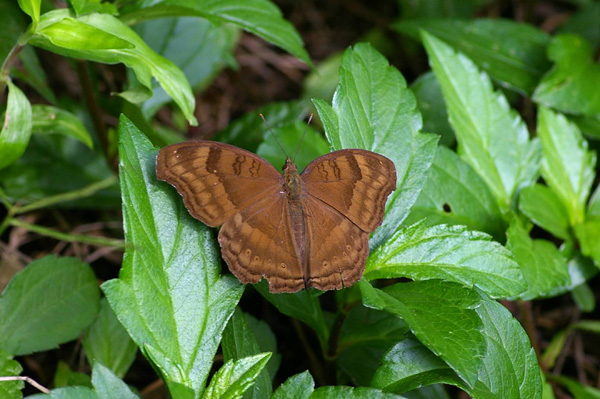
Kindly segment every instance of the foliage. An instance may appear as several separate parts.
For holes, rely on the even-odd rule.
[[[569,335],[583,331],[600,334],[598,320],[575,320],[554,336],[542,354],[531,319],[530,301],[570,294],[582,312],[595,310],[595,294],[588,285],[600,269],[600,188],[597,184],[596,140],[600,135],[600,67],[597,61],[600,32],[590,15],[600,15],[598,3],[580,1],[574,16],[555,35],[510,19],[472,18],[488,1],[397,1],[400,14],[389,27],[406,45],[406,54],[416,60],[421,45],[431,68],[414,73],[392,65],[376,43],[358,42],[315,68],[297,32],[272,0],[188,0],[128,1],[69,0],[67,8],[53,9],[53,4],[39,0],[0,0],[0,88],[4,119],[0,136],[0,199],[7,212],[0,225],[2,240],[24,233],[44,237],[25,268],[13,276],[0,297],[0,378],[0,397],[22,398],[23,356],[68,347],[70,341],[81,339],[81,367],[60,361],[51,392],[30,398],[138,398],[138,390],[123,381],[140,351],[174,398],[448,398],[441,384],[452,385],[476,398],[542,398],[551,395],[549,381],[579,398],[599,398],[598,390],[575,381],[574,376],[549,372],[566,350]],[[280,168],[286,153],[293,154],[304,136],[296,161],[300,167],[330,150],[361,148],[381,153],[395,162],[398,186],[388,199],[383,223],[370,237],[370,255],[361,282],[336,292],[303,291],[293,294],[270,294],[264,281],[247,288],[224,270],[213,231],[190,216],[175,189],[155,177],[157,147],[183,139],[182,131],[197,123],[196,99],[225,67],[236,67],[234,51],[243,31],[261,38],[311,68],[301,99],[268,103],[228,124],[214,138],[255,152]],[[114,219],[122,208],[122,229],[103,235],[49,228],[47,214],[104,221]],[[47,55],[78,71],[82,100],[52,88]],[[55,256],[68,242],[75,248],[98,248],[86,261],[72,256]],[[119,272],[107,271],[94,261],[115,252],[124,254]],[[289,346],[307,356],[296,364],[283,352]],[[307,128],[301,120],[313,109],[317,122]],[[128,71],[118,80],[108,79],[117,70]],[[508,310],[514,302],[520,311],[518,319]],[[55,249],[46,250],[49,239],[60,241]]]

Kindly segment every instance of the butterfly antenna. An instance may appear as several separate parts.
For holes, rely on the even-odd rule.
[[[313,113],[312,112],[309,116],[309,118],[306,125],[297,148],[293,158],[292,160],[295,162],[296,157],[298,153],[302,142],[304,138],[308,127],[313,117]]]
[[[273,131],[271,127],[266,120],[263,114],[261,113],[259,113],[260,116],[263,121],[273,136],[275,140],[281,149],[282,151],[286,156],[286,158],[289,158],[283,147],[280,143]]]

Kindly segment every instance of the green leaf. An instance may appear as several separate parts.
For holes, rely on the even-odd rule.
[[[487,185],[471,166],[462,160],[452,151],[446,147],[440,146],[437,151],[425,185],[404,224],[411,225],[425,218],[428,225],[444,224],[457,225],[465,225],[470,229],[489,233],[498,240],[503,239],[506,225],[496,200]]]
[[[410,19],[422,17],[463,17],[467,18],[472,16],[476,9],[490,1],[488,0],[482,0],[454,1],[448,2],[444,0],[396,0],[400,8],[403,19]]]
[[[398,230],[391,238],[368,258],[364,276],[368,280],[387,278],[407,277],[416,280],[442,279],[461,283],[469,287],[475,286],[495,298],[513,297],[523,292],[526,288],[523,276],[511,253],[485,233],[468,231],[464,226],[452,226],[442,225],[427,227],[422,222],[410,227]]]
[[[157,181],[155,171],[156,151],[140,131],[123,116],[119,124],[120,144],[119,150],[121,190],[123,198],[123,216],[126,241],[128,245],[119,278],[102,284],[102,288],[118,318],[136,343],[161,371],[173,396],[181,391],[198,396],[204,391],[205,382],[223,330],[241,296],[244,287],[232,276],[221,276],[218,253],[211,230],[190,216],[174,189],[165,183]]]
[[[321,100],[313,100],[323,124],[328,139],[333,149],[360,148],[376,152],[386,156],[394,162],[397,174],[397,188],[388,198],[385,218],[382,225],[373,234],[370,241],[370,248],[375,248],[385,241],[408,214],[410,208],[415,201],[425,181],[426,174],[435,153],[438,136],[419,133],[422,123],[414,95],[407,87],[404,79],[398,70],[390,66],[387,60],[368,44],[361,43],[345,51],[343,56],[339,84],[334,97],[332,106]]]
[[[22,34],[25,32],[27,26],[24,15],[16,2],[12,1],[2,1],[0,4],[0,23],[2,27],[0,31],[0,65],[2,65],[12,49],[17,43]]]
[[[570,237],[569,230],[569,217],[566,209],[563,204],[553,191],[546,186],[539,184],[526,187],[522,190],[519,196],[519,208],[532,222],[551,233],[556,237],[566,240]]]
[[[18,361],[12,359],[12,356],[0,349],[0,376],[17,376],[22,372],[22,368]],[[4,399],[20,399],[23,397],[21,391],[24,387],[24,381],[20,381],[2,381],[0,384],[0,396]]]
[[[401,393],[431,384],[442,383],[454,385],[465,388],[461,380],[449,366],[417,340],[413,338],[409,338],[397,343],[384,357],[371,382],[371,386],[382,389],[387,392]]]
[[[243,394],[254,382],[267,363],[271,355],[269,352],[247,357],[234,361],[230,360],[223,365],[212,378],[210,384],[204,393],[203,399],[212,399],[223,398],[234,399],[241,398]]]
[[[288,378],[285,382],[280,385],[270,398],[272,399],[309,399],[314,389],[314,380],[309,371],[306,371]]]
[[[384,392],[378,389],[365,387],[334,386],[333,386],[325,386],[317,389],[311,394],[310,399],[402,399],[405,397],[398,395]]]
[[[587,217],[599,217],[600,219],[600,185],[595,188],[596,189],[591,197],[589,202],[588,205],[587,213]]]
[[[49,394],[39,394],[28,396],[27,399],[100,399],[98,395],[91,389],[86,387],[64,387],[51,390]]]
[[[546,74],[537,87],[533,96],[534,101],[547,107],[551,107],[563,112],[575,114],[581,114],[591,116],[600,113],[600,93],[596,89],[600,83],[600,67],[593,59],[593,49],[587,41],[575,35],[569,34],[555,36],[548,47],[548,57],[554,61],[555,65],[551,71]]]
[[[40,18],[41,0],[18,0],[19,5],[24,12],[32,18],[32,23],[35,28]]]
[[[458,284],[436,280],[405,283],[399,283],[388,287],[382,291],[372,287],[362,279],[359,286],[363,292],[371,291],[370,298],[364,305],[387,311],[403,319],[417,338],[433,352],[444,360],[470,387],[477,381],[479,365],[473,360],[482,358],[486,349],[484,339],[481,330],[483,326],[480,318],[474,309],[480,305],[481,299],[477,293]],[[368,297],[363,296],[363,302]]]
[[[2,128],[0,131],[0,169],[4,168],[13,163],[24,153],[29,141],[31,135],[32,125],[31,119],[32,115],[31,106],[27,98],[20,89],[9,80],[8,85],[9,91],[7,103],[7,107]]]
[[[222,0],[218,1],[202,0],[160,0],[151,2],[138,2],[124,8],[120,11],[122,20],[126,23],[130,23],[153,18],[161,18],[169,16],[195,16],[205,18],[217,25],[226,22],[235,24],[242,28],[287,51],[308,64],[312,65],[308,54],[303,47],[301,37],[290,22],[284,19],[278,7],[272,2],[268,0]]]
[[[59,360],[56,369],[53,379],[53,383],[55,388],[67,386],[84,386],[90,388],[92,388],[91,376],[83,373],[74,371],[70,367],[65,361]]]
[[[480,361],[475,362],[479,369],[478,381],[473,389],[468,391],[475,398],[521,398],[542,399],[542,383],[541,372],[535,352],[531,346],[527,335],[520,324],[502,304],[482,297],[481,306],[477,307],[476,311],[481,318],[484,327],[482,332],[486,342],[486,354]]]
[[[321,342],[326,343],[329,337],[329,330],[325,321],[324,315],[316,292],[321,293],[320,291],[300,291],[296,293],[291,293],[273,294],[269,292],[268,285],[264,279],[253,286],[261,295],[281,312],[286,315],[297,319],[303,322],[313,329]]]
[[[257,355],[261,353],[261,349],[258,344],[257,339],[253,331],[246,322],[244,314],[237,308],[223,332],[222,345],[224,362],[238,360],[248,356]],[[270,396],[272,392],[271,381],[267,367],[257,377],[252,389],[248,390],[244,395],[245,399],[254,398],[266,398]]]
[[[51,196],[62,194],[79,190],[114,176],[114,172],[109,167],[101,149],[97,147],[94,152],[75,139],[59,135],[33,135],[24,155],[12,165],[4,170],[0,170],[0,180],[7,196],[14,202],[28,203],[44,199]],[[118,207],[120,203],[118,184],[114,184],[110,187],[97,192],[92,196],[59,204],[62,206],[101,209],[114,208]]]
[[[559,33],[571,33],[579,35],[588,41],[592,46],[592,48],[597,48],[600,44],[600,27],[597,22],[600,18],[600,3],[594,2],[586,5],[573,14],[567,22],[559,29]]]
[[[107,1],[99,0],[69,0],[74,10],[78,16],[95,12],[102,13],[111,14],[115,15],[119,13],[115,5]]]
[[[427,72],[415,80],[410,87],[414,93],[417,101],[418,108],[423,118],[423,131],[435,133],[441,135],[440,144],[450,146],[454,144],[455,140],[454,133],[448,121],[448,116],[446,107],[439,84],[432,72]]]
[[[91,323],[98,312],[99,294],[95,275],[88,265],[75,258],[58,258],[52,254],[31,263],[22,271],[13,277],[0,298],[0,347],[11,354],[22,355],[54,348],[60,344],[77,338],[85,327]]]
[[[385,352],[397,342],[405,338],[409,330],[407,325],[397,317],[388,313],[358,305],[351,310],[345,320],[339,335],[337,365],[338,369],[346,374],[354,384],[358,386],[362,385],[366,386],[370,385],[373,375],[378,367]]]
[[[244,313],[244,319],[247,325],[249,326],[255,337],[261,352],[271,352],[272,354],[271,358],[267,364],[266,369],[267,370],[271,380],[273,380],[278,370],[281,363],[281,355],[277,351],[277,341],[275,335],[268,324],[264,321],[257,319],[248,313]]]
[[[104,297],[100,303],[100,310],[95,321],[87,328],[83,341],[83,348],[89,363],[92,364],[96,361],[108,368],[119,377],[123,377],[135,359],[137,352],[137,347],[116,317],[107,301]]]
[[[308,111],[309,103],[304,100],[276,103],[271,103],[246,114],[228,125],[226,129],[216,134],[214,140],[223,142],[235,145],[253,152],[257,151],[260,144],[271,135],[269,129],[269,125],[276,135],[279,128],[293,124],[304,119]],[[259,115],[263,114],[267,122],[265,123]]]
[[[239,37],[239,30],[232,25],[225,25],[215,26],[210,21],[192,17],[181,17],[179,18],[164,18],[148,21],[135,25],[133,28],[147,44],[151,48],[157,53],[171,61],[182,70],[191,86],[194,90],[199,91],[208,86],[219,71],[229,65],[236,65],[232,54]],[[142,111],[147,118],[153,116],[158,109],[172,99],[156,82],[153,82],[152,97],[142,104]]]
[[[590,312],[594,311],[596,304],[595,297],[595,293],[591,289],[588,284],[584,283],[575,287],[571,290],[571,294],[574,301],[577,305],[581,312]]]
[[[139,399],[139,397],[133,393],[127,385],[108,368],[97,362],[93,362],[92,379],[92,383],[99,399]]]
[[[546,57],[545,53],[549,40],[548,34],[530,25],[509,20],[491,19],[460,20],[455,19],[416,19],[397,23],[392,27],[420,41],[419,30],[424,30],[447,43],[456,51],[464,54],[483,70],[502,85],[526,94],[531,94],[542,76],[551,66]]]
[[[318,157],[329,152],[329,148],[327,143],[323,136],[309,126],[304,122],[299,120],[294,123],[287,124],[282,126],[276,130],[278,144],[273,135],[269,134],[257,149],[256,153],[268,161],[279,170],[285,163],[286,157],[285,152],[291,157],[298,151],[295,162],[299,170],[303,170],[309,163]],[[301,139],[306,129],[306,133],[303,140]],[[284,148],[285,154],[282,150],[279,144]]]
[[[573,395],[574,399],[600,399],[600,390],[590,386],[585,386],[574,380],[567,377],[561,376],[552,376],[551,380],[559,383],[568,389]]]
[[[500,205],[501,211],[506,212],[511,208],[513,199],[519,188],[530,185],[536,180],[540,154],[538,140],[530,140],[526,125],[515,111],[511,109],[501,92],[494,91],[490,80],[486,74],[479,71],[473,62],[460,53],[456,53],[451,47],[426,32],[422,32],[423,41],[429,57],[429,61],[440,85],[448,108],[448,113],[459,144],[459,154],[487,183]]]
[[[582,253],[587,256],[592,258],[600,268],[600,218],[593,218],[581,224],[574,226],[575,234],[580,244]]]
[[[70,136],[84,143],[88,148],[93,149],[93,143],[92,138],[79,118],[70,112],[51,106],[43,105],[32,105],[32,132],[38,134],[61,134],[66,136]]]
[[[66,9],[53,11],[43,14],[36,32],[29,40],[31,44],[62,55],[77,58],[81,58],[109,64],[123,63],[134,70],[138,81],[151,93],[153,76],[181,109],[189,123],[193,125],[197,123],[193,114],[195,101],[193,94],[183,72],[170,61],[154,52],[135,32],[113,16],[106,14],[93,13],[76,18]]]
[[[553,243],[545,240],[532,240],[524,229],[516,219],[511,225],[507,233],[508,238],[507,247],[515,256],[520,265],[528,287],[526,291],[519,296],[524,300],[529,300],[541,297],[555,296],[564,292],[571,284],[567,263]]]
[[[591,139],[596,140],[600,140],[600,114],[592,116],[578,115],[570,115],[569,119],[575,123],[584,135]]]
[[[588,144],[582,136],[578,128],[561,114],[555,113],[545,107],[539,107],[537,134],[541,141],[543,149],[542,176],[550,188],[561,200],[568,213],[570,225],[577,225],[585,220],[585,206],[594,178],[594,171],[596,163],[596,154],[588,149]]]

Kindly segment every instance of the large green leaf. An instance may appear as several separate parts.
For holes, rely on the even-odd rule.
[[[563,292],[570,286],[571,282],[566,261],[553,243],[545,240],[532,240],[524,229],[516,219],[511,225],[507,233],[508,239],[507,247],[515,256],[520,265],[528,287],[526,291],[519,296],[523,299],[528,300],[548,296],[552,296]]]
[[[6,113],[5,113],[3,125],[0,131],[0,169],[4,168],[13,163],[24,153],[30,139],[32,128],[32,115],[31,106],[27,98],[20,89],[9,80],[8,83],[9,90]]]
[[[406,323],[417,338],[434,353],[441,358],[470,386],[474,386],[478,378],[479,364],[473,359],[482,359],[486,350],[485,340],[482,332],[483,324],[475,309],[480,306],[481,298],[475,291],[454,283],[435,280],[395,284],[382,290],[374,289],[366,280],[360,280],[360,286],[366,306],[384,310],[399,317]]]
[[[91,389],[86,387],[76,386],[66,387],[58,388],[51,390],[49,394],[39,394],[28,396],[27,399],[100,399],[96,393]]]
[[[387,352],[375,374],[371,383],[373,387],[379,388],[388,392],[403,393],[410,390],[437,383],[444,383],[464,387],[463,383],[453,370],[443,361],[417,340],[413,338],[409,338],[398,343]]]
[[[394,162],[397,174],[397,190],[389,196],[386,208],[386,216],[382,225],[373,233],[370,243],[371,248],[376,248],[388,237],[405,218],[424,184],[427,171],[432,162],[438,137],[435,135],[419,133],[422,123],[414,95],[407,87],[404,79],[398,70],[390,66],[387,60],[368,44],[359,44],[344,53],[338,86],[331,106],[322,100],[313,100],[323,123],[327,137],[333,149],[354,148],[366,149],[385,155]]]
[[[503,240],[506,226],[496,200],[487,185],[471,166],[462,160],[452,151],[442,145],[437,151],[425,185],[404,224],[408,225],[418,222],[425,217],[428,225],[444,224],[459,225],[464,225],[473,230],[488,232],[498,240]]]
[[[519,209],[537,225],[543,228],[559,238],[565,239],[569,238],[569,217],[566,208],[554,192],[546,186],[539,184],[524,188],[519,195]]]
[[[537,87],[533,97],[534,101],[545,106],[557,109],[562,112],[592,116],[600,113],[600,93],[597,89],[600,85],[600,67],[593,59],[594,50],[587,41],[575,35],[569,34],[555,36],[548,48],[548,55],[555,63],[554,67],[542,80]]]
[[[367,280],[406,277],[417,280],[439,279],[458,282],[470,287],[475,286],[495,298],[513,297],[523,292],[526,288],[523,276],[511,253],[485,233],[469,231],[463,226],[455,226],[439,225],[428,228],[423,222],[398,231],[368,258],[364,276]]]
[[[224,25],[216,26],[207,20],[193,17],[182,17],[178,18],[164,18],[143,22],[132,27],[147,44],[151,48],[157,53],[170,60],[182,70],[191,86],[195,90],[201,90],[208,86],[216,74],[224,67],[228,65],[235,65],[232,52],[239,35],[239,30],[231,25]],[[146,117],[150,117],[163,105],[171,100],[170,95],[155,82],[153,82],[152,97],[142,104],[142,109]]]
[[[204,393],[203,399],[220,399],[218,398],[236,399],[241,398],[245,391],[252,385],[267,363],[271,355],[270,353],[263,353],[252,356],[245,357],[235,361],[231,360],[225,363],[212,378],[210,384]]]
[[[490,80],[486,74],[480,72],[472,61],[432,35],[422,31],[423,40],[433,70],[441,87],[448,109],[449,118],[459,143],[459,153],[487,183],[500,205],[502,211],[507,212],[511,207],[516,192],[522,187],[532,184],[537,178],[540,153],[537,141],[529,141],[528,129],[518,114],[510,108],[502,93],[494,91]]]
[[[136,2],[121,10],[121,19],[127,23],[132,23],[143,20],[171,16],[196,16],[205,18],[217,25],[224,22],[229,22],[237,25],[247,31],[257,35],[289,52],[305,62],[311,65],[310,57],[303,47],[301,38],[291,23],[284,19],[278,7],[269,0],[165,0],[151,1],[145,0]]]
[[[75,258],[59,258],[49,255],[31,263],[21,272],[14,276],[4,291],[0,300],[0,347],[10,354],[19,355],[52,349],[60,344],[77,338],[81,333],[93,320],[98,312],[99,294],[95,275],[88,265]]]
[[[108,368],[119,377],[123,377],[135,359],[137,352],[137,347],[118,320],[105,297],[100,301],[100,309],[95,321],[87,328],[82,344],[87,358],[90,364],[98,362]]]
[[[588,149],[588,144],[577,127],[563,116],[543,107],[539,108],[537,133],[542,143],[543,150],[542,175],[547,184],[560,199],[568,213],[570,225],[575,225],[581,223],[585,220],[585,207],[595,175],[596,154]]]
[[[248,356],[257,355],[261,353],[261,349],[253,331],[246,321],[243,313],[237,308],[223,332],[222,344],[224,361],[234,360],[238,360]],[[265,368],[259,374],[252,388],[243,395],[245,399],[257,399],[266,398],[271,395],[272,391],[271,380],[267,368]]]
[[[498,19],[480,19],[470,20],[448,19],[416,19],[395,23],[393,27],[420,41],[419,30],[424,30],[447,43],[457,51],[466,55],[481,69],[487,72],[491,77],[502,85],[527,94],[531,94],[542,76],[551,66],[545,55],[546,47],[549,41],[549,36],[544,32],[532,26],[514,21]]]
[[[151,95],[152,83],[153,76],[177,104],[191,124],[196,124],[196,120],[193,114],[195,101],[191,88],[182,71],[170,61],[156,53],[131,29],[111,15],[95,13],[84,15],[76,18],[67,9],[50,11],[42,15],[38,28],[29,40],[31,44],[69,57],[86,59],[109,64],[123,63],[133,69],[139,82],[144,86],[146,95]]]
[[[309,371],[304,372],[290,377],[278,387],[271,397],[271,399],[309,399],[314,389],[314,380]]]
[[[126,241],[128,245],[119,279],[106,282],[102,287],[116,315],[134,340],[161,372],[173,396],[199,396],[204,390],[206,380],[223,330],[241,295],[243,288],[233,276],[221,276],[218,254],[211,230],[191,217],[173,188],[156,180],[155,167],[156,151],[139,130],[123,116],[119,124],[120,142],[120,176],[123,201],[123,215]]]
[[[378,389],[365,387],[335,386],[327,386],[318,388],[311,394],[310,399],[406,399],[402,396],[384,392]]]

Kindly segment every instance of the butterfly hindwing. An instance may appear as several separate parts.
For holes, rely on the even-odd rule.
[[[159,151],[157,158],[157,177],[173,185],[183,197],[185,206],[193,216],[208,225],[214,227],[222,224],[240,210],[252,203],[255,198],[263,194],[278,192],[283,184],[282,176],[272,165],[251,152],[226,144],[210,141],[191,141],[168,146]]]
[[[322,156],[311,162],[301,175],[305,192],[337,210],[364,231],[369,233],[382,223],[386,199],[396,186],[396,172],[393,162],[381,155],[368,151],[356,149],[347,149],[333,152]]]

